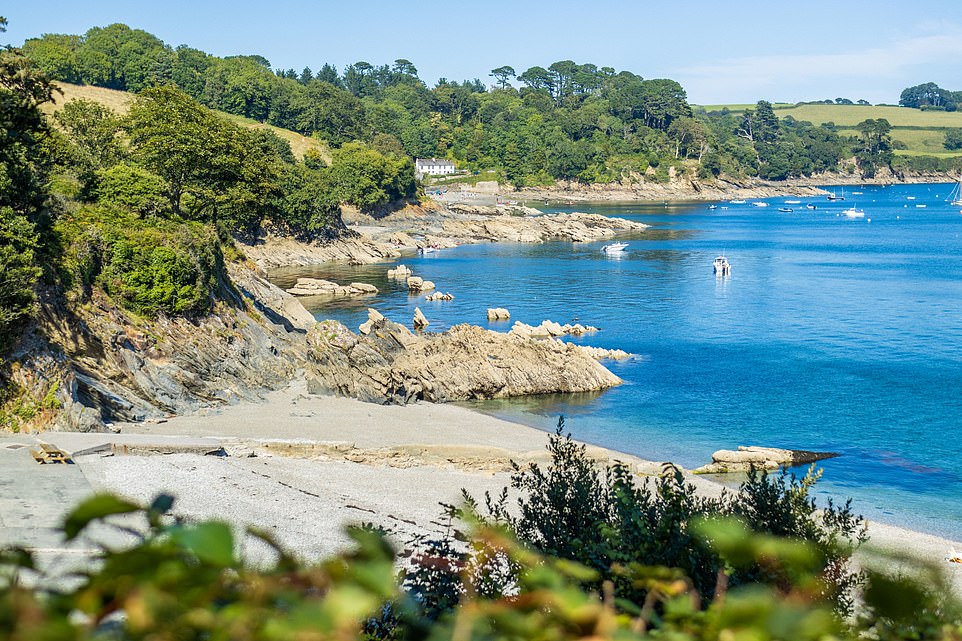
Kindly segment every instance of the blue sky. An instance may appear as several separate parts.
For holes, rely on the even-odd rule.
[[[317,68],[326,61],[342,68],[361,59],[377,65],[402,57],[411,60],[429,85],[442,76],[453,79],[478,78],[490,83],[489,70],[508,63],[518,71],[564,59],[630,70],[647,78],[668,77],[681,81],[693,103],[793,101],[843,97],[895,103],[903,87],[929,81],[962,91],[962,3],[956,0],[794,2],[731,0],[648,1],[616,2],[605,0],[538,2],[487,0],[483,2],[353,1],[276,2],[180,0],[102,0],[79,1],[24,0],[0,9],[10,22],[5,41],[15,45],[43,33],[82,33],[90,27],[119,22],[147,30],[172,45],[185,44],[219,55],[256,53],[267,57],[276,68]]]

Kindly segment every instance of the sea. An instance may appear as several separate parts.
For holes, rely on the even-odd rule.
[[[280,285],[303,275],[375,284],[380,293],[366,298],[303,299],[318,319],[333,318],[356,330],[372,306],[392,320],[410,325],[415,307],[420,307],[435,332],[463,322],[507,332],[514,321],[535,325],[544,320],[597,326],[601,331],[569,341],[631,352],[632,359],[605,363],[625,384],[600,393],[527,397],[468,404],[475,409],[544,430],[553,430],[562,415],[575,438],[642,457],[693,468],[710,462],[712,451],[751,445],[834,452],[841,456],[819,463],[824,473],[813,492],[819,502],[851,500],[855,511],[871,519],[962,541],[962,212],[945,201],[953,185],[827,186],[846,200],[780,197],[745,202],[581,203],[571,206],[528,202],[546,212],[586,211],[644,222],[650,229],[620,238],[630,245],[617,256],[600,251],[605,242],[468,245],[372,266],[326,265],[271,274]],[[386,269],[400,262],[456,298],[433,302],[409,295],[403,283],[386,279]],[[712,261],[718,255],[726,255],[732,267],[729,277],[713,274]],[[487,322],[486,309],[507,307],[511,321]],[[865,213],[860,219],[843,215],[851,206]]]

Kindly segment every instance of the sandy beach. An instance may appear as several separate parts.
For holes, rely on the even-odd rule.
[[[443,531],[441,503],[459,504],[462,487],[480,499],[486,491],[497,492],[509,483],[510,461],[546,461],[547,433],[452,405],[421,403],[404,406],[375,405],[345,398],[307,395],[302,384],[295,382],[288,389],[272,393],[262,403],[246,403],[174,418],[159,423],[117,424],[118,434],[62,434],[12,435],[0,439],[0,452],[31,440],[54,443],[74,452],[76,466],[35,466],[23,469],[30,475],[50,475],[67,467],[79,468],[88,487],[82,489],[77,478],[69,480],[72,499],[94,491],[111,491],[145,503],[162,491],[176,495],[175,514],[194,519],[222,519],[242,526],[253,525],[271,532],[285,545],[307,560],[329,554],[348,542],[342,531],[346,524],[370,522],[388,527],[398,548],[417,536]],[[904,554],[940,566],[956,592],[962,595],[962,566],[945,561],[949,549],[962,549],[962,543],[872,522],[867,549]],[[220,444],[228,456],[211,456],[189,451],[137,451],[123,456],[124,443],[195,443],[200,441]],[[661,464],[592,446],[589,454],[600,461],[621,460],[641,475],[657,473]],[[13,528],[0,517],[0,540],[32,536],[29,528]],[[693,475],[690,480],[705,494],[719,494],[721,485]],[[12,505],[18,497],[9,495],[4,501]],[[113,442],[113,452],[101,446]],[[47,517],[48,528],[57,520]],[[57,503],[61,512],[70,506]]]

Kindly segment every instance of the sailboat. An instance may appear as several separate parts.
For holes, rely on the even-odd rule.
[[[845,200],[844,191],[844,186],[841,190],[841,194],[838,194],[834,191],[830,193],[827,197],[828,200],[831,201]]]
[[[962,175],[947,198],[947,201],[953,206],[962,206]]]

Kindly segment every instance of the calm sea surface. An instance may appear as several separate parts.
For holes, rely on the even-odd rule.
[[[549,430],[563,414],[574,437],[648,458],[694,467],[708,462],[713,450],[747,444],[839,452],[843,456],[823,463],[824,475],[816,490],[820,496],[853,497],[856,510],[871,518],[962,540],[962,213],[944,202],[951,185],[846,188],[844,202],[802,198],[802,204],[784,204],[785,198],[766,199],[770,207],[723,203],[711,211],[707,203],[603,204],[544,209],[548,211],[588,211],[642,221],[652,228],[631,238],[623,257],[605,256],[599,243],[496,244],[467,246],[399,260],[456,297],[453,301],[427,302],[384,278],[388,264],[358,267],[341,265],[298,271],[340,281],[358,280],[377,284],[381,293],[367,299],[306,300],[318,318],[337,318],[356,331],[371,305],[392,319],[409,325],[415,306],[420,306],[435,332],[466,321],[506,332],[511,323],[487,323],[487,307],[507,307],[514,320],[537,325],[542,319],[596,325],[603,330],[577,342],[629,351],[637,358],[607,364],[626,384],[599,394],[538,397],[473,405],[498,416]],[[715,278],[710,262],[723,252],[733,264],[730,278]],[[839,214],[853,204],[866,212],[864,219],[851,219]],[[281,283],[294,274],[274,274]]]

